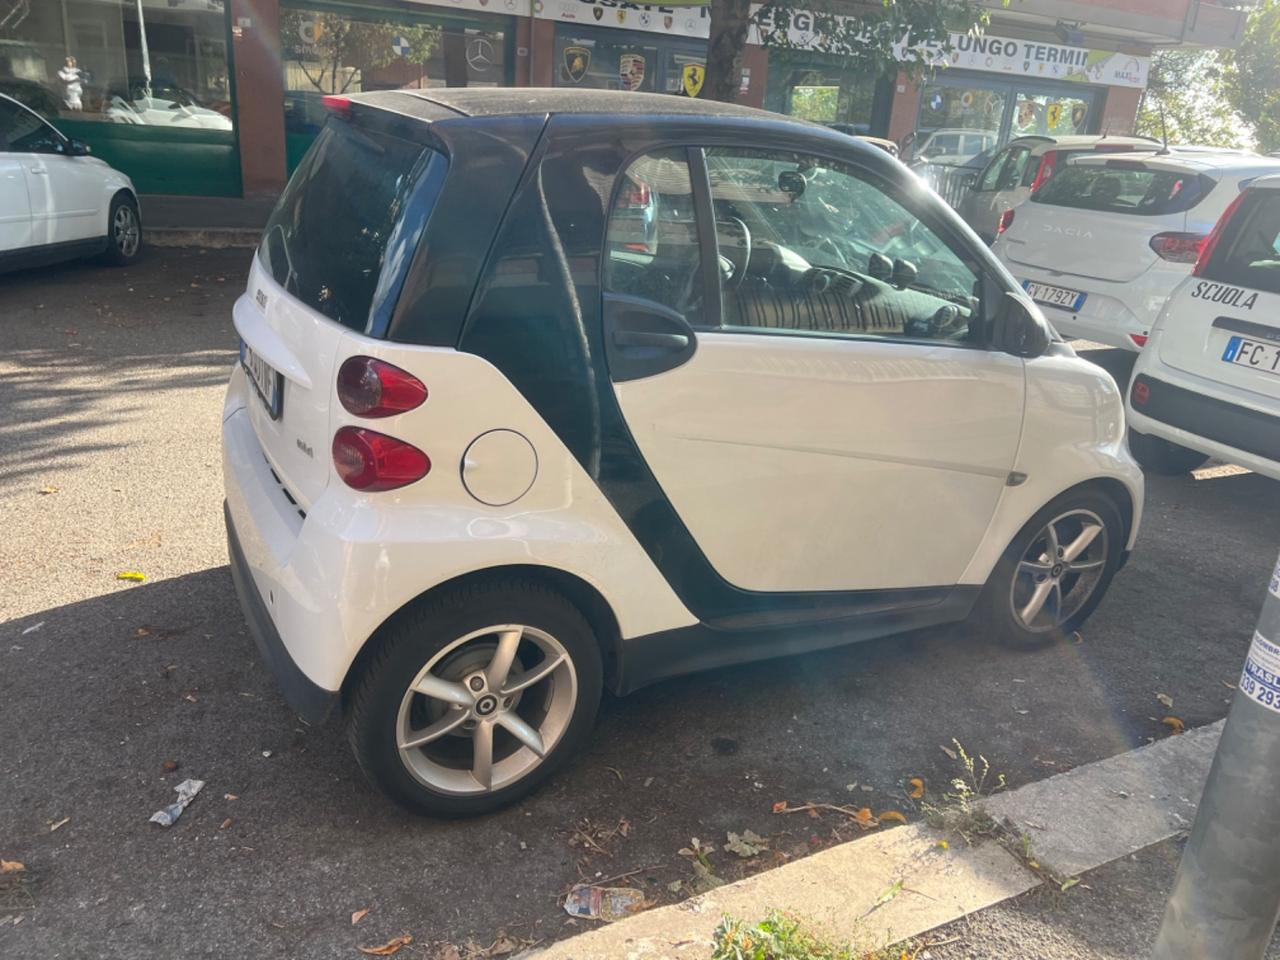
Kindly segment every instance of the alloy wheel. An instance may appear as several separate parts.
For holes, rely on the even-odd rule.
[[[131,258],[137,253],[140,241],[140,228],[137,217],[132,207],[126,203],[121,203],[116,210],[113,221],[113,240],[119,253],[124,257]]]
[[[530,626],[507,624],[484,628],[454,640],[433,656],[410,683],[402,699],[395,726],[399,757],[411,775],[436,792],[455,795],[485,794],[505,788],[529,774],[549,755],[570,725],[578,695],[575,667],[565,647],[549,633]]]
[[[1037,634],[1058,630],[1084,607],[1101,582],[1108,558],[1108,530],[1098,515],[1089,510],[1077,509],[1062,514],[1049,521],[1033,539],[1017,565],[1010,593],[1013,617],[1026,630]]]

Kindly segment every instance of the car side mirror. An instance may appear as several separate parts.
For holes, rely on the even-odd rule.
[[[88,144],[78,139],[71,139],[68,144],[68,154],[71,156],[86,156],[91,154],[91,149]]]
[[[1052,335],[1046,322],[1023,296],[1006,290],[996,311],[992,326],[990,345],[995,349],[1021,358],[1035,358],[1044,354],[1052,341]]]

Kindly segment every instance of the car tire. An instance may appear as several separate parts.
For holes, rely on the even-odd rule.
[[[1128,433],[1128,446],[1133,457],[1145,471],[1162,475],[1178,475],[1187,473],[1199,467],[1208,460],[1209,456],[1155,436],[1138,433],[1131,429]]]
[[[348,738],[358,763],[370,782],[394,801],[415,813],[446,817],[472,816],[495,810],[529,795],[562,768],[589,739],[603,689],[600,646],[583,614],[563,596],[534,581],[504,578],[445,589],[393,618],[362,657],[345,701]],[[502,673],[503,648],[517,627],[520,634],[508,672]],[[507,696],[503,693],[527,681],[528,685]],[[484,765],[485,743],[491,761]]]
[[[128,266],[137,261],[142,249],[142,232],[140,214],[136,201],[126,193],[120,193],[112,201],[109,209],[107,247],[103,258],[108,264],[116,266]]]
[[[1023,527],[998,562],[982,592],[971,616],[971,624],[977,634],[1012,647],[1029,650],[1044,647],[1077,630],[1101,601],[1121,561],[1129,533],[1123,515],[1113,498],[1098,486],[1084,486],[1065,492],[1045,506]],[[1099,526],[1074,560],[1063,556],[1079,543],[1086,527]],[[1041,604],[1028,619],[1027,612],[1042,589]],[[1052,525],[1055,532],[1052,541],[1047,532]]]

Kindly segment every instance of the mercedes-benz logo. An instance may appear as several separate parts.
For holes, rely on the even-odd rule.
[[[486,72],[493,66],[495,54],[494,47],[488,39],[481,37],[471,38],[467,45],[466,56],[467,62],[471,69],[477,72]]]

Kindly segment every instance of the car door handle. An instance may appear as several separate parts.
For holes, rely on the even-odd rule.
[[[689,346],[690,340],[687,335],[678,333],[630,330],[619,328],[615,328],[613,332],[614,343],[620,346],[633,347],[646,347],[673,350],[683,350]]]
[[[42,167],[30,167],[30,172],[41,175],[47,175],[48,172],[46,168]]]

